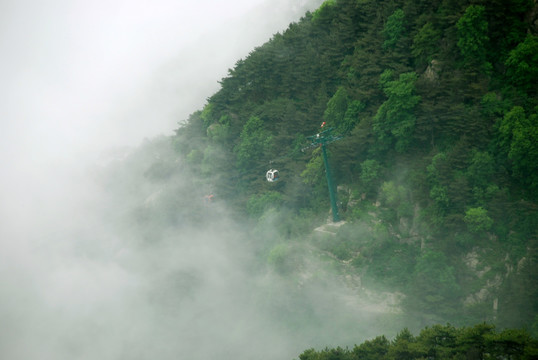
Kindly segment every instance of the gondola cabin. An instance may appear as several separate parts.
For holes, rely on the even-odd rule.
[[[272,182],[274,182],[278,180],[279,178],[279,174],[278,170],[274,169],[269,169],[271,170],[267,171],[266,176],[267,181]]]

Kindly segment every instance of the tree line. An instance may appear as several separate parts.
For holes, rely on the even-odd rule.
[[[469,327],[456,328],[450,325],[437,325],[422,329],[418,336],[414,336],[408,329],[401,330],[393,340],[389,340],[383,335],[354,346],[352,349],[339,347],[320,350],[308,349],[299,355],[299,360],[354,360],[433,359],[535,359],[538,355],[538,341],[534,339],[524,330],[507,329],[502,331],[496,331],[493,326],[484,323]]]

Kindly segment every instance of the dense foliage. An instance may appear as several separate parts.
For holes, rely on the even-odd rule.
[[[481,324],[470,327],[456,328],[450,325],[443,326],[437,325],[423,329],[416,338],[408,329],[402,330],[391,342],[384,336],[376,337],[352,348],[329,348],[319,351],[312,349],[307,350],[299,356],[299,360],[353,360],[374,359],[378,360],[389,359],[526,359],[535,359],[538,355],[538,341],[531,338],[527,332],[522,330],[505,330],[497,333],[492,325]]]
[[[239,216],[248,215],[254,223],[263,223],[271,212],[271,227],[256,225],[253,237],[266,240],[260,256],[266,256],[286,276],[300,266],[285,260],[290,248],[302,240],[337,259],[345,272],[362,278],[362,285],[406,294],[400,304],[413,329],[440,322],[468,325],[487,320],[501,327],[527,326],[538,334],[538,39],[537,6],[533,0],[474,1],[466,0],[338,0],[328,1],[237,62],[222,81],[220,90],[209,98],[204,108],[192,114],[177,130],[174,142],[177,151],[201,179],[198,187],[231,204]],[[338,188],[340,215],[347,222],[334,231],[336,235],[309,235],[314,227],[325,221],[329,207],[328,191],[319,149],[308,149],[308,136],[316,134],[323,120],[342,138],[328,146],[330,163]],[[276,183],[265,182],[264,173],[271,168],[278,168],[281,178]]]

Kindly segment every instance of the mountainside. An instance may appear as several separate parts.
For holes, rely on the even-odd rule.
[[[205,108],[193,113],[177,130],[172,142],[175,150],[192,172],[193,185],[209,205],[221,201],[229,205],[237,218],[248,217],[252,223],[251,242],[258,243],[258,256],[272,266],[279,275],[301,283],[301,278],[315,276],[302,254],[317,252],[350,287],[389,294],[388,309],[412,330],[438,322],[469,325],[486,320],[502,328],[526,326],[538,336],[538,8],[535,0],[478,1],[453,0],[419,1],[330,0],[239,60],[222,81],[220,90],[208,98]],[[346,224],[314,232],[329,216],[330,203],[322,152],[307,138],[331,128],[334,141],[326,146],[340,215]],[[268,183],[264,176],[269,169],[279,169],[280,180]],[[154,166],[150,176],[166,178],[167,166]]]

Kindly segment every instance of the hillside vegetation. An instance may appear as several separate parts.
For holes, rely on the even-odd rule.
[[[315,250],[333,264],[333,270],[359,288],[395,294],[395,314],[412,330],[436,323],[450,322],[461,327],[486,321],[502,328],[524,326],[538,336],[538,7],[534,0],[405,0],[332,0],[300,19],[237,62],[221,82],[220,90],[208,98],[205,106],[180,124],[172,141],[176,154],[187,163],[196,189],[213,202],[227,202],[236,217],[250,219],[252,242],[259,242],[259,257],[282,276],[298,280],[306,267],[301,254]],[[328,221],[330,206],[325,171],[319,147],[311,147],[308,137],[319,133],[323,121],[340,139],[327,146],[343,225],[321,232],[313,230]],[[272,168],[279,169],[280,179],[272,183],[265,180],[265,172]],[[155,178],[166,175],[166,165],[152,169]]]
[[[538,355],[538,341],[534,340],[525,331],[509,329],[498,333],[492,325],[481,324],[471,327],[456,328],[449,325],[443,326],[437,325],[423,329],[416,338],[408,329],[401,330],[392,341],[387,340],[385,336],[379,336],[355,346],[351,349],[347,348],[329,348],[319,351],[312,349],[306,350],[299,356],[299,360],[344,360],[377,359],[423,359],[427,358],[440,359],[497,359],[501,358],[522,359],[535,359]]]

